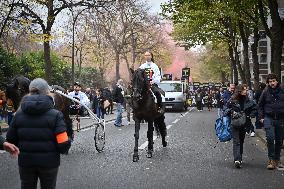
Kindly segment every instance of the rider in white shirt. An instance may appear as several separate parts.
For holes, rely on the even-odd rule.
[[[147,51],[148,52],[145,52],[144,56],[146,60],[146,63],[143,64],[138,68],[148,70],[148,74],[150,71],[150,78],[149,76],[150,83],[152,87],[151,88],[157,99],[158,111],[162,113],[162,99],[161,94],[159,90],[158,84],[160,83],[161,79],[161,75],[159,67],[154,63],[153,55],[152,53]]]
[[[78,99],[79,99],[80,102],[89,107],[90,103],[90,101],[86,94],[85,93],[81,91],[81,85],[77,82],[75,82],[74,85],[74,91],[73,91],[69,93],[68,92],[68,96]]]

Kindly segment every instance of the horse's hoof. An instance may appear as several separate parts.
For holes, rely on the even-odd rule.
[[[165,141],[162,142],[163,147],[167,147],[168,143]]]
[[[148,152],[146,156],[148,158],[152,158],[153,154],[152,156],[152,151],[148,151]]]
[[[133,155],[133,162],[138,162],[139,158],[139,156],[137,155]]]

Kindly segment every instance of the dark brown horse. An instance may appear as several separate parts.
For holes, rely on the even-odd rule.
[[[133,107],[133,113],[135,124],[135,144],[133,157],[133,161],[136,162],[139,160],[138,149],[138,145],[140,125],[141,120],[146,120],[148,123],[148,129],[147,133],[148,143],[147,157],[151,159],[153,152],[153,136],[154,126],[155,126],[157,133],[161,134],[163,148],[167,146],[166,138],[167,132],[166,126],[164,120],[165,119],[164,114],[159,113],[157,110],[157,106],[150,90],[150,85],[145,70],[141,69],[137,69],[135,72],[131,69],[132,77],[131,88],[132,92],[131,97],[129,100],[129,104]]]
[[[12,100],[14,107],[15,110],[17,110],[20,104],[21,100],[25,95],[29,93],[29,88],[30,80],[27,78],[23,76],[17,76],[13,79],[11,84],[7,85],[6,90],[6,94],[7,98]],[[53,97],[55,104],[55,108],[62,112],[64,116],[65,124],[66,122],[68,136],[73,140],[74,136],[72,126],[72,121],[70,118],[69,114],[69,110],[70,100],[56,93],[52,92],[49,94]],[[62,91],[64,93],[66,92],[62,87],[58,86],[53,86],[53,89]]]

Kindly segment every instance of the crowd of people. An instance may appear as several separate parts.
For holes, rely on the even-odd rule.
[[[281,152],[284,136],[284,89],[278,80],[276,74],[268,74],[266,84],[262,83],[259,85],[259,89],[255,91],[251,90],[244,84],[240,85],[232,84],[228,84],[228,89],[224,91],[220,90],[218,101],[220,101],[220,116],[226,116],[230,117],[233,142],[233,151],[234,163],[236,168],[241,168],[243,164],[243,147],[246,133],[251,132],[251,136],[255,135],[254,129],[264,128],[266,134],[268,163],[267,164],[267,170],[273,170],[279,168],[284,168],[284,167],[280,160]],[[256,118],[255,124],[252,123],[252,118]]]
[[[0,134],[0,149],[5,150],[14,156],[18,156],[19,171],[20,175],[22,188],[36,188],[38,177],[41,182],[41,188],[55,188],[57,175],[60,162],[60,154],[66,154],[71,146],[71,142],[67,134],[63,114],[54,107],[55,103],[50,93],[50,87],[44,79],[38,78],[32,81],[29,86],[29,94],[23,97],[21,104],[16,113],[11,103],[4,107],[4,101],[7,101],[6,97],[0,92],[0,116],[1,120],[9,120],[9,127],[5,140]],[[267,169],[272,170],[278,168],[284,168],[280,160],[280,155],[284,134],[284,88],[280,85],[275,74],[269,74],[267,80],[267,84],[260,84],[259,89],[255,91],[251,90],[245,85],[228,84],[227,88],[200,88],[188,91],[188,104],[192,106],[196,106],[198,111],[202,111],[205,105],[210,112],[214,107],[218,109],[218,117],[229,116],[231,121],[233,144],[233,155],[236,168],[241,168],[243,164],[243,147],[246,134],[255,135],[254,128],[264,128],[266,133],[268,152],[268,160]],[[83,91],[81,84],[77,82],[67,92],[69,96],[76,99],[96,113],[98,118],[104,119],[106,114],[112,114],[114,103],[116,104],[116,119],[114,124],[117,128],[123,126],[122,121],[122,113],[124,107],[128,112],[128,124],[130,121],[130,109],[125,100],[125,94],[127,88],[122,79],[119,79],[112,90],[107,87],[102,89],[98,88],[87,88]],[[153,60],[153,55],[149,52],[145,52],[146,63],[142,65],[144,69],[155,67]],[[157,111],[161,110],[161,102],[160,95],[155,87],[159,80],[152,80],[152,92],[155,94],[158,106]],[[74,103],[70,107],[76,114],[85,115],[84,107]],[[156,69],[156,77],[161,77],[157,69]],[[256,117],[255,125],[252,122],[252,117]],[[8,117],[9,113],[14,114],[12,119]]]

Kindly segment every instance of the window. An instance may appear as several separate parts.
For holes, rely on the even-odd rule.
[[[266,63],[267,61],[267,54],[261,54],[260,57],[260,63]]]
[[[163,91],[168,92],[182,92],[182,84],[180,83],[160,83],[159,86]]]
[[[267,41],[259,41],[259,47],[266,47],[267,45]]]

